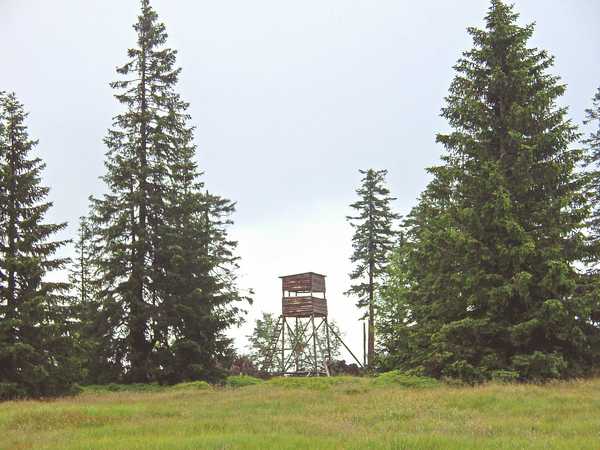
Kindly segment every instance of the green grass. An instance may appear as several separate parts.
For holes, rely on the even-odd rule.
[[[177,391],[186,390],[204,390],[211,389],[211,386],[207,382],[203,381],[195,381],[189,382],[181,383],[174,385],[168,388]]]
[[[264,383],[265,382],[261,379],[250,376],[244,375],[238,375],[234,376],[229,376],[226,380],[224,385],[235,388],[250,386]]]
[[[50,401],[21,401],[0,403],[0,449],[329,449],[600,449],[600,379],[555,383],[542,386],[502,383],[471,387],[452,387],[435,382],[430,386],[390,374],[387,380],[343,377],[329,379],[279,378],[234,389],[227,387],[199,388],[195,386],[141,390],[86,388],[80,396]]]
[[[436,379],[405,374],[399,371],[391,371],[379,375],[373,380],[373,384],[377,386],[400,386],[408,388],[431,388],[440,386],[440,383]]]

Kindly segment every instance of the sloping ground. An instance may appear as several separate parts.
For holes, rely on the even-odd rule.
[[[0,449],[301,449],[555,449],[600,449],[600,379],[552,384],[543,386],[494,384],[472,388],[439,386],[434,383],[417,383],[419,387],[404,387],[410,383],[383,382],[345,377],[340,379],[298,380],[278,380],[235,388],[209,388],[194,385],[145,392],[89,390],[78,397],[47,402],[29,401],[0,403]]]

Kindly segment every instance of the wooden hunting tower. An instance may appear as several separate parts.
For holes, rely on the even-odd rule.
[[[343,345],[361,367],[362,365],[342,340],[340,336],[329,326],[325,282],[325,276],[312,272],[281,276],[282,284],[282,313],[277,322],[274,329],[268,351],[264,356],[262,367],[264,371],[284,375],[330,375],[329,366],[331,359],[331,339],[337,339]]]

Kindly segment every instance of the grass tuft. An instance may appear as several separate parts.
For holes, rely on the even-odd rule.
[[[122,384],[111,383],[104,385],[86,385],[81,388],[83,392],[88,393],[117,392],[157,392],[163,390],[165,387],[155,383],[142,384],[144,383]]]
[[[260,384],[264,383],[264,380],[254,377],[246,375],[237,375],[233,376],[226,377],[225,385],[230,387],[237,388],[254,385]]]
[[[379,375],[373,379],[372,384],[376,386],[397,386],[407,388],[432,388],[441,386],[441,383],[437,380],[432,378],[407,374],[397,370],[394,371],[386,372]]]
[[[288,388],[299,388],[315,390],[326,390],[338,385],[350,385],[355,383],[359,383],[362,379],[355,377],[344,376],[328,377],[291,377],[275,377],[267,381],[266,385]]]
[[[179,383],[171,386],[171,390],[207,390],[212,388],[207,382],[203,381],[194,381],[190,382]]]

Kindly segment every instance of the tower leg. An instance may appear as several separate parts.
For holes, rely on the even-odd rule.
[[[334,329],[330,329],[332,334],[334,335],[337,340],[341,343],[351,356],[352,356],[359,366],[359,367],[364,368],[363,364],[359,361],[357,357],[352,352],[341,338],[335,331]]]
[[[312,333],[313,347],[313,351],[314,375],[318,375],[317,354],[316,348],[317,344],[317,339],[315,326],[314,319],[314,315],[312,315],[311,317]]]
[[[300,345],[299,340],[299,322],[297,316],[295,319],[295,325],[294,334],[295,334],[293,346],[294,346],[294,350],[295,366],[295,371],[298,371],[299,367],[299,359],[298,346]]]
[[[330,364],[331,360],[331,348],[330,341],[329,326],[327,317],[324,318],[326,333],[327,354],[327,359],[324,363],[328,366]]]
[[[283,374],[285,371],[285,328],[287,324],[285,316],[282,316],[282,321],[283,321],[282,325],[281,338],[282,339],[281,346],[281,357],[280,372]]]

